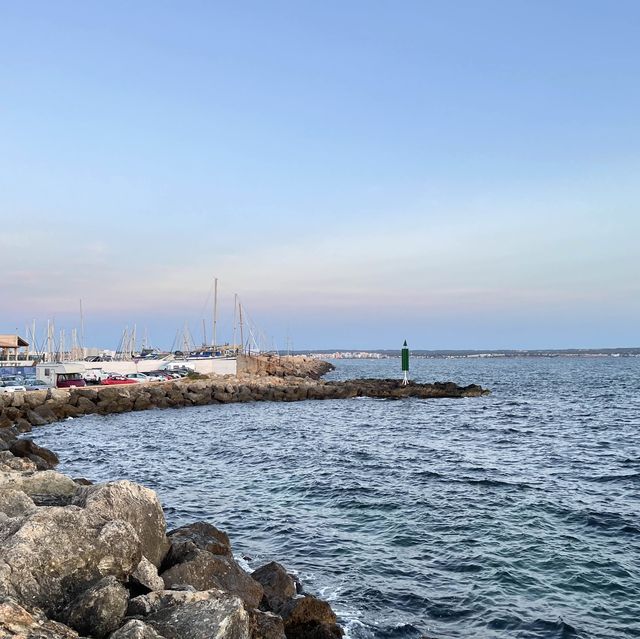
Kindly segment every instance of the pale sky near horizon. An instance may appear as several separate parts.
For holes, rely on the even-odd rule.
[[[84,300],[87,345],[115,346],[125,325],[147,329],[152,343],[167,348],[186,321],[198,339],[202,317],[210,318],[212,278],[220,278],[221,332],[229,337],[233,291],[238,293],[252,319],[282,348],[288,333],[295,348],[395,348],[406,338],[414,348],[537,348],[640,346],[640,3],[634,1],[548,0],[253,2],[0,2],[0,333],[20,331],[35,317],[41,332],[48,317],[67,330],[78,325],[78,300]]]

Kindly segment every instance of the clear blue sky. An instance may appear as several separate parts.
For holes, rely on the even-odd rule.
[[[114,347],[125,325],[147,328],[152,342],[167,348],[186,320],[198,336],[201,317],[210,315],[211,278],[220,277],[222,332],[229,329],[233,292],[238,292],[253,320],[281,347],[288,332],[296,348],[396,347],[406,338],[417,348],[586,347],[640,345],[640,3],[635,1],[543,0],[252,2],[0,2],[0,332],[23,331],[26,322],[55,318],[59,327],[78,325],[78,299],[84,300],[88,343]]]

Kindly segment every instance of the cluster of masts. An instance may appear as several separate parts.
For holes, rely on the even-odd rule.
[[[234,294],[232,341],[218,341],[218,278],[214,278],[213,289],[213,308],[210,322],[212,339],[208,341],[207,330],[207,321],[202,318],[202,343],[198,345],[191,332],[187,322],[177,332],[170,352],[187,355],[195,351],[229,355],[247,352],[255,352],[276,351],[275,342],[270,346],[265,334],[251,321],[238,295]],[[47,320],[46,332],[43,339],[38,339],[36,333],[36,322],[34,319],[31,327],[26,327],[27,339],[32,347],[27,353],[27,359],[37,359],[44,362],[83,360],[88,354],[84,337],[84,318],[82,300],[80,300],[80,328],[72,328],[68,334],[64,329],[57,331],[53,320]],[[141,342],[136,323],[131,329],[127,325],[122,333],[116,351],[111,351],[115,360],[126,360],[157,351],[150,346],[147,330],[143,331]]]

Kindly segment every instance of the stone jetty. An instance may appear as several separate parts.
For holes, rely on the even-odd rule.
[[[272,562],[249,574],[235,560],[228,536],[208,522],[196,522],[168,532],[160,501],[153,491],[127,480],[93,485],[89,480],[72,478],[56,471],[58,455],[19,435],[37,426],[70,417],[151,409],[248,401],[294,401],[306,399],[342,399],[361,396],[399,399],[403,398],[472,397],[486,393],[480,386],[459,387],[452,383],[402,385],[394,380],[353,380],[346,382],[325,382],[318,380],[330,364],[287,359],[283,365],[271,360],[252,362],[240,376],[118,386],[38,391],[0,395],[0,638],[75,639],[86,636],[101,639],[338,639],[343,633],[329,604],[305,591],[299,581],[280,564]]]
[[[242,365],[244,372],[234,376],[212,376],[201,378],[185,378],[173,381],[111,386],[92,386],[81,388],[47,390],[0,394],[0,428],[14,427],[21,432],[28,432],[32,427],[44,425],[55,421],[91,414],[108,414],[142,410],[243,402],[345,399],[360,397],[399,399],[411,397],[424,398],[452,398],[480,396],[489,392],[478,385],[459,386],[451,382],[426,384],[410,383],[404,387],[399,380],[377,379],[360,379],[344,381],[324,381],[319,378],[334,367],[326,362],[302,357],[262,358],[244,358],[249,362]]]

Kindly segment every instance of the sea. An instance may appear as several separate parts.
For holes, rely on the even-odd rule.
[[[78,418],[34,430],[34,440],[61,453],[61,472],[98,481],[128,478],[158,491],[170,528],[203,519],[230,533],[235,555],[250,570],[274,559],[299,576],[307,591],[330,601],[350,639],[561,638],[610,639],[640,637],[640,357],[512,357],[411,360],[411,378],[419,382],[453,381],[459,384],[477,383],[491,390],[490,396],[463,399],[341,400],[219,405]],[[338,361],[328,379],[401,377],[399,359]]]

